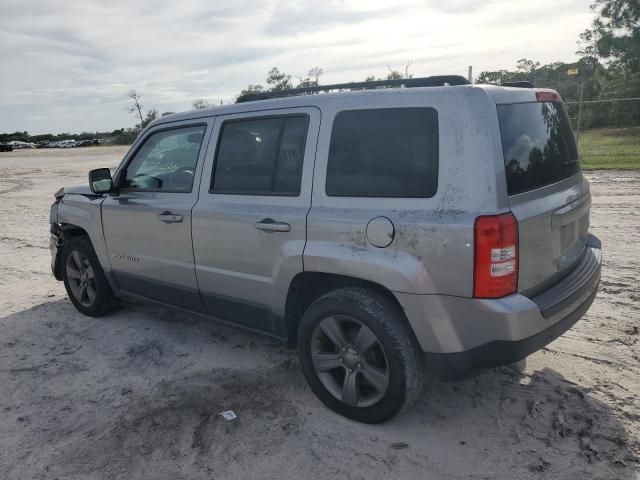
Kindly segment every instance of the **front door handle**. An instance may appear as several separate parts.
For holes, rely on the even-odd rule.
[[[254,227],[261,230],[271,232],[289,232],[291,229],[291,225],[287,223],[282,222],[278,222],[270,218],[266,218],[258,222],[254,223]]]
[[[178,223],[183,221],[183,217],[182,215],[174,214],[168,211],[165,211],[157,216],[158,220],[162,221],[168,224],[169,223]]]

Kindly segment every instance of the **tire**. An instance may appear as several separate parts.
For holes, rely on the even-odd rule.
[[[70,299],[78,311],[88,316],[97,317],[105,315],[115,304],[115,298],[88,237],[80,236],[64,241],[61,257],[61,267],[65,288]]]
[[[318,398],[330,409],[353,420],[373,424],[387,421],[412,405],[420,395],[424,382],[424,357],[400,307],[385,296],[366,288],[350,287],[332,291],[317,299],[304,313],[298,329],[298,351],[303,372],[309,385]]]

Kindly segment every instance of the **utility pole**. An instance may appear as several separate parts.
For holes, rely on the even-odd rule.
[[[473,83],[473,79],[472,68],[474,67],[470,66],[468,68],[468,79],[470,83]]]
[[[580,91],[579,102],[578,113],[577,124],[576,143],[578,148],[579,148],[579,144],[581,125],[582,108],[583,104],[584,82],[584,78],[585,77],[581,76]]]
[[[567,75],[572,76],[580,76],[580,88],[579,101],[577,122],[576,135],[576,146],[579,147],[579,142],[581,126],[581,121],[583,101],[584,85],[584,76],[580,74],[580,70],[576,68],[567,70]]]

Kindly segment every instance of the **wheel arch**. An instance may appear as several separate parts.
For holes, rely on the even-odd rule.
[[[290,283],[285,306],[285,324],[287,340],[291,347],[295,347],[297,340],[297,332],[301,317],[309,306],[317,299],[328,292],[347,287],[359,287],[368,289],[382,295],[398,308],[402,319],[410,327],[400,303],[392,291],[380,284],[365,279],[349,276],[330,273],[305,271],[297,274]]]
[[[85,235],[87,236],[97,256],[99,262],[105,273],[109,272],[111,268],[107,253],[106,246],[103,235],[101,209],[102,197],[96,197],[81,195],[65,195],[59,204],[58,211],[58,221],[62,229],[67,231],[69,236]]]
[[[54,275],[57,280],[63,280],[61,261],[61,255],[64,242],[77,237],[85,237],[93,249],[108,282],[115,296],[119,297],[119,289],[117,284],[111,274],[111,270],[107,255],[105,242],[102,233],[101,218],[97,226],[94,222],[88,223],[84,221],[84,216],[76,216],[76,218],[69,218],[68,211],[66,216],[60,215],[60,224],[59,231],[60,239],[55,262],[54,263]],[[76,223],[75,219],[81,220]]]
[[[63,278],[61,261],[62,255],[62,246],[64,242],[75,237],[86,236],[91,243],[91,239],[87,231],[81,227],[73,224],[61,224],[57,230],[58,236],[58,247],[56,251],[56,256],[53,265],[54,265],[53,269],[54,277],[61,282]]]
[[[77,225],[71,224],[67,224],[63,223],[60,227],[60,231],[65,239],[71,238],[79,236],[86,236],[90,238],[89,233],[83,228]]]

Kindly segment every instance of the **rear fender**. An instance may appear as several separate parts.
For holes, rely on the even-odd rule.
[[[422,260],[415,256],[398,250],[340,244],[332,242],[314,241],[308,241],[304,253],[304,270],[308,272],[319,272],[347,276],[369,281],[380,285],[393,292],[421,293],[433,291],[433,282]]]

